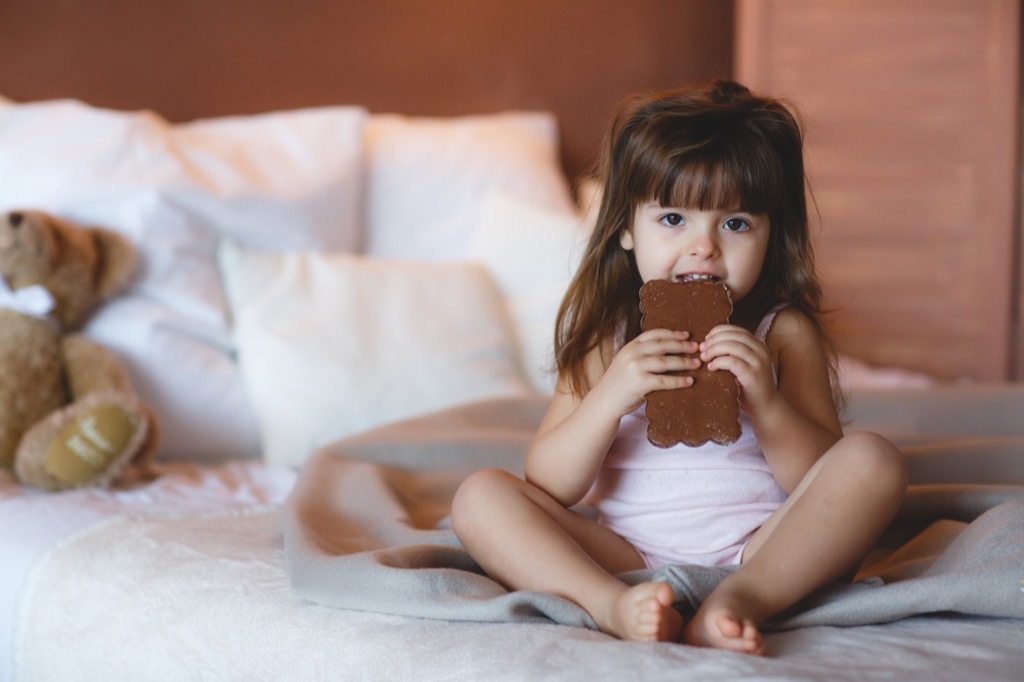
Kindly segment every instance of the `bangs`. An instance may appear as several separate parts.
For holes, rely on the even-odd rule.
[[[702,145],[667,145],[662,148],[674,150],[668,155],[654,153],[648,157],[640,174],[642,187],[637,187],[639,202],[656,201],[662,205],[701,210],[740,210],[752,213],[770,213],[774,205],[788,194],[785,184],[786,171],[774,150],[765,148],[756,135],[740,135],[728,137],[714,137]]]
[[[702,210],[742,210],[757,213],[761,212],[752,208],[746,200],[751,194],[749,187],[742,176],[729,167],[722,160],[714,161],[703,158],[696,159],[692,158],[685,161],[670,175],[666,175],[661,184],[657,199],[661,205],[680,207]]]

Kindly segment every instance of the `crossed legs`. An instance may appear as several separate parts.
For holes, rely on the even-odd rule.
[[[865,433],[844,437],[815,464],[795,491],[746,544],[742,565],[715,589],[685,628],[678,613],[672,609],[673,595],[667,583],[651,582],[629,587],[614,575],[645,566],[640,556],[628,542],[595,521],[567,509],[538,488],[499,470],[480,471],[469,477],[456,494],[452,511],[454,529],[463,545],[488,574],[509,588],[553,593],[577,603],[591,615],[603,631],[626,640],[677,641],[756,654],[763,653],[760,624],[847,572],[856,565],[888,525],[903,499],[906,483],[905,465],[897,449],[881,437]]]
[[[452,517],[455,531],[464,547],[490,576],[508,588],[544,592],[564,597],[578,604],[592,616],[601,630],[622,639],[646,641],[678,641],[682,627],[682,618],[671,606],[674,600],[670,585],[660,582],[629,586],[614,574],[645,567],[643,560],[631,545],[606,527],[563,506],[537,487],[500,470],[484,470],[471,475],[460,487],[453,502]]]

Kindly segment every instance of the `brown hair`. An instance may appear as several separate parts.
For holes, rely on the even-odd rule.
[[[821,290],[814,268],[807,213],[802,130],[793,111],[781,101],[752,94],[746,87],[732,81],[718,81],[708,86],[629,97],[619,105],[612,120],[601,159],[602,198],[596,224],[585,253],[560,308],[555,329],[555,359],[559,373],[573,391],[581,395],[589,390],[584,363],[587,354],[625,327],[627,342],[639,333],[638,291],[642,283],[632,252],[621,248],[620,233],[631,228],[636,207],[647,202],[704,210],[727,208],[768,215],[771,227],[768,248],[760,276],[752,292],[737,305],[746,319],[760,319],[774,306],[783,302],[808,315],[824,338],[819,321]]]

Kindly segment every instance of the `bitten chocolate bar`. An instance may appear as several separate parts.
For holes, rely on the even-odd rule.
[[[682,372],[693,377],[694,383],[688,388],[652,392],[646,396],[646,412],[649,422],[647,438],[657,447],[670,447],[680,442],[695,447],[710,441],[720,444],[732,443],[740,437],[739,386],[733,374],[727,371],[710,371],[703,365],[696,370]],[[701,342],[712,328],[727,322],[732,311],[732,303],[725,284],[709,281],[687,282],[672,282],[664,280],[653,280],[643,285],[640,291],[641,325],[643,330],[662,328],[689,332],[691,341]]]

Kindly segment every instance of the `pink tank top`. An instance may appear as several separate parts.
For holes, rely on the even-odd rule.
[[[717,566],[738,563],[747,540],[782,503],[788,495],[776,482],[753,432],[746,414],[741,414],[741,437],[726,447],[711,442],[695,449],[681,444],[670,448],[659,448],[648,442],[645,406],[623,417],[588,500],[599,512],[601,521],[628,541],[641,553],[650,568],[671,564],[695,564]],[[780,306],[761,321],[754,335],[763,342]]]

